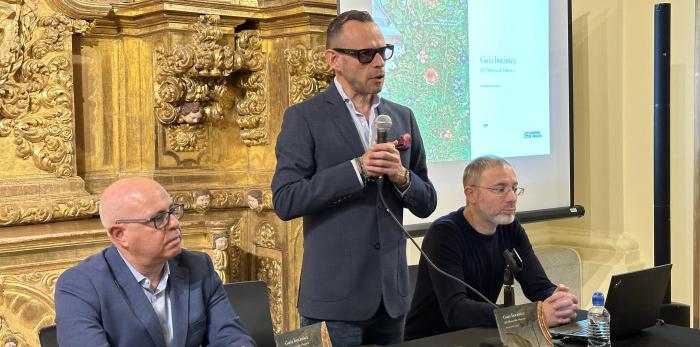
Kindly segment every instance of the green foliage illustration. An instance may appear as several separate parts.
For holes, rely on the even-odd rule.
[[[471,158],[469,91],[469,65],[467,11],[467,0],[375,0],[372,11],[374,18],[382,28],[387,42],[396,45],[394,57],[386,63],[387,78],[382,96],[411,108],[415,114],[420,127],[429,162],[442,161],[467,160]]]

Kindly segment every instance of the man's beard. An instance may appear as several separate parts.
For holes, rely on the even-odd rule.
[[[514,221],[515,215],[503,215],[499,214],[491,218],[491,222],[497,225],[505,225],[510,224]]]

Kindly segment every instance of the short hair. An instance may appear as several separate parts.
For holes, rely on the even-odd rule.
[[[486,169],[500,165],[506,167],[513,167],[506,160],[500,157],[496,156],[489,155],[487,156],[483,156],[473,159],[465,168],[463,174],[463,185],[465,188],[470,185],[478,185],[480,178],[482,174]]]
[[[364,23],[374,23],[374,22],[371,16],[367,11],[350,10],[340,14],[335,18],[331,22],[328,27],[326,33],[326,48],[328,49],[333,48],[332,45],[337,40],[340,33],[344,24],[349,21],[358,21]]]

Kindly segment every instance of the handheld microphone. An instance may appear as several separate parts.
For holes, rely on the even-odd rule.
[[[376,131],[376,143],[386,143],[388,140],[388,132],[392,125],[392,120],[390,116],[383,114],[377,116],[374,122]]]
[[[376,116],[374,123],[376,131],[376,144],[385,143],[388,141],[388,132],[392,125],[392,120],[390,116],[383,114]],[[377,177],[377,183],[381,191],[383,183],[383,176]]]

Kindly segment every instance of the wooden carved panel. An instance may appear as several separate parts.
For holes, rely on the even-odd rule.
[[[291,103],[296,104],[326,89],[334,76],[334,72],[326,62],[324,56],[325,46],[317,46],[310,48],[301,43],[297,43],[294,48],[285,50],[285,59],[290,68],[290,86],[289,90]]]
[[[53,324],[55,316],[53,301],[53,293],[59,272],[29,273],[15,275],[0,275],[0,311],[6,314],[0,313],[0,342],[5,344],[9,341],[16,341],[16,346],[38,346],[38,330],[42,327]],[[35,332],[30,335],[26,332]]]
[[[27,159],[31,158],[35,166],[58,177],[69,177],[75,175],[74,121],[73,104],[73,79],[70,44],[71,34],[84,33],[92,27],[91,23],[70,18],[60,13],[56,13],[50,16],[42,16],[38,14],[36,2],[31,1],[19,3],[15,11],[5,4],[3,16],[3,51],[0,57],[0,137],[11,137],[15,146],[16,158]]]

